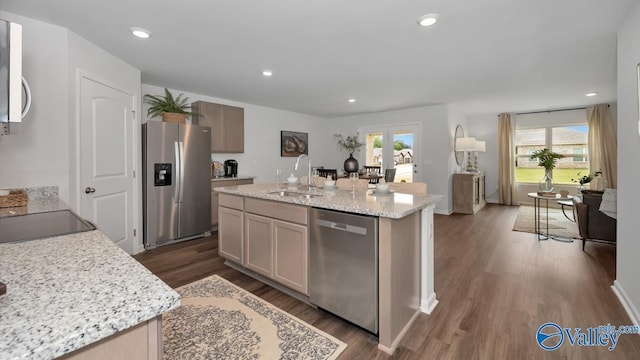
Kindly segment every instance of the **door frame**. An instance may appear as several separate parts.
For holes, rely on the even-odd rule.
[[[422,128],[421,123],[405,123],[393,124],[388,124],[372,125],[360,126],[357,131],[361,136],[361,141],[366,141],[366,133],[371,132],[383,132],[383,139],[392,139],[394,130],[409,128],[415,129],[414,134],[414,144],[413,148],[414,154],[414,160],[417,153],[419,160],[422,156],[421,149],[421,138]],[[421,166],[416,166],[417,164],[415,160],[413,161],[414,167],[413,182],[423,182]],[[392,161],[393,157],[393,150],[393,146],[387,146],[387,140],[382,140],[385,142],[384,145],[383,159],[390,159],[386,162]],[[388,167],[388,163],[385,167]],[[360,157],[358,160],[361,161]]]
[[[81,108],[81,83],[83,78],[93,81],[118,90],[133,97],[132,111],[134,112],[134,120],[132,125],[133,149],[134,158],[130,159],[134,169],[134,175],[132,179],[133,184],[132,209],[133,221],[135,232],[133,236],[133,255],[144,250],[142,242],[142,210],[140,204],[142,203],[141,180],[141,160],[142,155],[141,150],[141,120],[138,108],[140,108],[140,97],[138,93],[121,85],[115,83],[88,71],[78,68],[75,75],[75,117],[71,131],[73,142],[71,153],[71,163],[73,167],[70,171],[70,195],[76,198],[70,202],[71,207],[75,209],[78,214],[83,217],[81,210],[81,204],[83,193],[81,186],[81,171],[82,171],[80,150],[81,138],[80,140]]]

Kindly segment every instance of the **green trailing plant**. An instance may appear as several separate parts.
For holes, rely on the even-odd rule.
[[[546,148],[543,149],[540,149],[533,152],[530,157],[531,160],[538,159],[538,165],[545,168],[545,171],[548,172],[555,168],[557,160],[566,156],[558,153],[553,152]]]
[[[579,183],[580,185],[584,185],[589,183],[599,176],[602,175],[602,171],[599,170],[586,175],[580,177],[580,172],[577,173],[577,178],[575,179],[572,178],[571,181],[574,183]]]
[[[359,135],[356,131],[356,135],[344,137],[345,136],[339,133],[335,133],[334,136],[337,140],[337,143],[340,148],[346,151],[350,154],[359,151],[361,147],[365,145],[365,144],[359,141],[358,135]]]
[[[144,102],[150,105],[147,114],[148,117],[153,117],[160,116],[164,113],[175,113],[184,114],[188,117],[193,114],[189,111],[191,105],[189,101],[188,97],[183,97],[184,94],[180,94],[175,98],[167,88],[163,88],[165,92],[164,96],[147,94],[144,95]]]

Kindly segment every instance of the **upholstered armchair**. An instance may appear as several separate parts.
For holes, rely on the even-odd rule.
[[[603,191],[583,190],[581,199],[578,197],[574,197],[574,206],[579,233],[583,241],[583,251],[587,240],[611,243],[615,244],[616,240],[616,230],[617,220],[600,211],[600,206],[602,201]]]

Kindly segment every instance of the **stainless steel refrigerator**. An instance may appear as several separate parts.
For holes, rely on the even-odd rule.
[[[153,121],[142,124],[143,168],[143,237],[144,247],[148,249],[163,245],[207,235],[211,226],[211,177],[210,170],[211,142],[210,127]]]

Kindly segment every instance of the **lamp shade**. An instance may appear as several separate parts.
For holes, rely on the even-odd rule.
[[[456,151],[475,151],[475,147],[476,139],[473,137],[462,137],[464,138],[460,138],[456,139],[455,148]]]
[[[481,141],[479,140],[475,142],[475,151],[480,152],[485,152],[486,150],[486,141]]]

